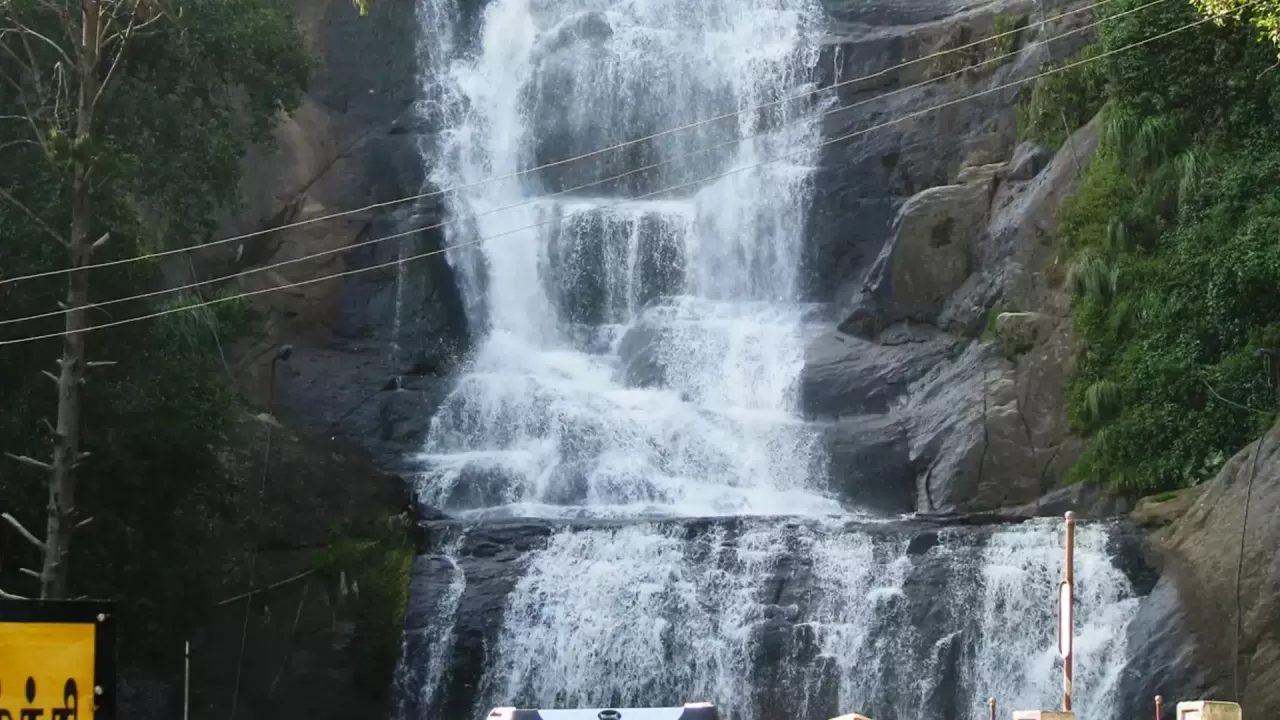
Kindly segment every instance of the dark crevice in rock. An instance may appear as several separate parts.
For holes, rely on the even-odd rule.
[[[984,368],[982,379],[981,391],[982,397],[982,413],[981,417],[982,427],[982,443],[976,475],[976,480],[979,484],[983,482],[988,449],[990,448],[990,435],[988,399],[988,374]]]
[[[934,248],[939,248],[948,245],[952,242],[952,236],[955,223],[953,218],[947,217],[932,227],[930,235],[930,246]]]

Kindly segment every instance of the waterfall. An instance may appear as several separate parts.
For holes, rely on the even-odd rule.
[[[798,421],[795,389],[806,337],[819,329],[814,309],[797,303],[799,255],[809,189],[803,153],[788,155],[789,163],[758,164],[781,153],[817,144],[818,125],[811,107],[784,102],[640,143],[591,161],[518,176],[523,168],[781,99],[805,87],[816,56],[817,9],[802,0],[643,1],[633,2],[498,0],[484,9],[477,49],[430,65],[431,97],[445,97],[433,111],[445,122],[432,158],[432,181],[441,186],[474,185],[495,176],[504,178],[452,196],[451,213],[467,220],[448,237],[469,310],[484,330],[472,367],[434,419],[422,458],[424,501],[447,510],[546,516],[672,514],[676,515],[838,511],[823,485],[820,430]],[[661,166],[609,187],[563,192],[614,172],[629,160]],[[652,191],[735,169],[734,173],[658,197]],[[687,155],[718,142],[727,149],[716,155]],[[422,16],[432,23],[443,14],[432,4]]]
[[[463,522],[463,541],[448,551],[453,582],[420,576],[441,563],[418,563],[414,607],[455,608],[437,622],[431,653],[406,646],[407,672],[418,683],[404,713],[411,717],[481,717],[490,706],[642,706],[711,699],[736,719],[825,718],[842,712],[874,710],[876,718],[934,720],[973,713],[990,693],[1014,703],[1054,705],[1052,594],[1062,541],[1055,527],[1038,522],[994,531],[921,529],[870,517],[832,492],[828,475],[829,428],[798,413],[797,381],[807,342],[829,324],[826,307],[804,303],[800,268],[823,101],[784,101],[811,87],[826,16],[813,0],[492,0],[479,9],[453,0],[422,0],[423,114],[438,130],[424,154],[434,186],[464,188],[448,195],[450,257],[476,337],[471,362],[435,415],[419,456],[418,497]],[[1106,527],[1082,530],[1078,704],[1106,720],[1133,592],[1105,553]],[[621,143],[627,146],[566,164],[556,161]],[[599,180],[650,165],[658,166],[604,183]],[[683,132],[665,130],[729,114]]]
[[[793,706],[793,717],[828,717],[855,709],[885,718],[953,717],[935,702],[940,686],[961,676],[968,692],[955,717],[984,718],[987,696],[999,696],[1008,708],[1056,708],[1061,692],[1055,652],[1052,592],[1061,564],[1060,526],[1039,524],[998,531],[978,554],[964,536],[950,537],[936,557],[913,563],[903,537],[844,531],[830,525],[769,525],[748,528],[732,539],[720,528],[690,544],[679,531],[659,532],[644,527],[561,533],[535,554],[510,597],[489,676],[488,705],[516,702],[535,707],[676,704],[699,698],[713,699],[735,717],[755,717],[750,681],[762,643],[777,642],[775,619],[790,616],[786,667],[796,671],[776,688]],[[1079,547],[1078,710],[1082,717],[1105,717],[1116,672],[1124,660],[1122,624],[1136,608],[1125,578],[1109,564],[1104,528],[1092,527],[1082,532]],[[767,602],[776,570],[786,561],[806,563],[807,591],[774,604]],[[962,633],[974,639],[968,655],[940,660],[937,650]],[[940,611],[934,593],[944,593],[947,622],[923,621],[915,613]]]

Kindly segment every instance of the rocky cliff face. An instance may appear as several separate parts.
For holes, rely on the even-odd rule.
[[[1238,452],[1211,482],[1157,502],[1147,501],[1135,514],[1137,520],[1161,527],[1151,536],[1150,549],[1164,570],[1154,592],[1145,599],[1130,632],[1135,651],[1127,673],[1132,692],[1125,709],[1133,716],[1148,712],[1152,695],[1160,694],[1171,701],[1202,698],[1231,699],[1239,701],[1250,717],[1271,717],[1280,707],[1280,560],[1274,550],[1280,531],[1280,426],[1276,426],[1260,439]]]
[[[248,291],[357,270],[358,274],[257,296],[253,302],[268,313],[270,329],[266,336],[232,351],[236,373],[251,394],[264,402],[272,389],[277,412],[309,433],[350,436],[371,450],[387,468],[419,443],[450,366],[466,344],[467,327],[452,272],[443,255],[434,255],[397,267],[396,260],[438,250],[444,240],[440,228],[421,229],[444,221],[436,196],[412,199],[434,189],[425,186],[419,144],[430,141],[415,113],[419,35],[414,2],[378,2],[369,16],[361,18],[348,0],[294,3],[310,48],[319,61],[302,106],[276,130],[276,147],[257,149],[246,158],[242,213],[227,225],[227,234],[253,232],[288,223],[316,221],[288,230],[263,234],[229,246],[219,256],[210,252],[193,272],[209,276],[264,267],[320,253],[319,257],[239,278],[238,289]],[[287,342],[295,347],[289,361],[278,366],[274,384],[268,376],[275,348]],[[361,208],[365,209],[333,219],[316,219]]]
[[[1090,39],[1086,31],[1055,39],[1093,19],[1088,11],[1043,24],[1043,19],[1085,8],[1072,2],[1041,10],[1033,3],[993,2],[965,7],[929,2],[894,8],[862,3],[831,8],[841,31],[827,42],[834,84],[1012,28],[1022,29],[1003,43],[928,60],[838,89],[841,104],[854,109],[829,115],[826,134],[834,139],[902,117],[908,119],[826,147],[810,241],[814,298],[836,303],[842,314],[837,328],[811,346],[801,383],[805,409],[812,417],[829,419],[849,438],[883,431],[888,420],[899,442],[877,444],[877,467],[892,468],[899,487],[885,489],[903,509],[930,512],[973,511],[1016,506],[1035,513],[1041,497],[1056,489],[1079,446],[1069,434],[1063,407],[1063,382],[1070,355],[1069,298],[1062,286],[1065,275],[1053,243],[1054,215],[1097,146],[1096,122],[1080,130],[1057,155],[1029,144],[1015,146],[1018,87],[1002,87],[1034,75],[1044,61],[1070,55]],[[1117,509],[1098,494],[1076,488],[1050,497],[1054,511],[1073,506],[1091,512]],[[847,475],[855,464],[835,451],[835,475]],[[960,75],[916,89],[912,84],[960,70]]]
[[[1095,132],[1087,127],[1057,157],[1034,146],[1015,147],[1015,108],[1019,87],[1000,87],[1032,75],[1045,60],[1075,53],[1089,38],[1088,31],[1054,39],[1092,20],[1089,11],[1043,23],[1084,3],[1041,6],[1026,0],[999,0],[970,7],[947,0],[907,3],[829,3],[833,31],[824,43],[819,70],[845,110],[828,113],[807,247],[811,297],[840,309],[840,327],[814,343],[802,381],[807,414],[830,420],[836,484],[855,488],[854,466],[880,468],[878,487],[862,489],[860,500],[889,510],[966,511],[1025,505],[1054,489],[1077,451],[1063,418],[1061,390],[1070,327],[1052,238],[1054,212],[1094,148]],[[323,251],[327,255],[243,278],[246,290],[387,263],[388,267],[258,297],[274,321],[268,337],[235,351],[237,370],[245,385],[265,400],[274,346],[293,342],[296,352],[273,381],[277,405],[309,432],[349,436],[369,448],[391,469],[419,443],[468,332],[450,265],[438,255],[405,266],[398,278],[394,259],[440,248],[442,235],[438,228],[372,244],[377,237],[442,221],[440,206],[430,199],[369,210],[251,239],[195,270],[202,273],[258,267]],[[358,18],[349,3],[337,1],[298,6],[308,38],[322,62],[304,106],[281,126],[276,149],[252,154],[247,164],[246,212],[234,228],[246,232],[422,193],[420,144],[429,141],[415,115],[417,32],[412,3],[379,3],[371,17]],[[891,69],[901,63],[1018,27],[1022,29],[1000,42]],[[974,343],[988,324],[1001,342]]]
[[[440,230],[408,232],[401,239],[379,242],[374,239],[437,223],[443,218],[432,201],[394,202],[424,192],[419,142],[429,141],[415,119],[417,30],[414,2],[379,0],[368,17],[360,17],[349,0],[300,0],[292,5],[317,64],[302,106],[280,122],[274,147],[253,149],[245,159],[241,210],[227,220],[222,235],[247,233],[378,204],[386,205],[218,246],[166,270],[177,283],[242,272],[319,254],[314,258],[238,278],[229,291],[251,291],[384,264],[391,266],[254,297],[269,321],[266,335],[225,349],[242,391],[274,415],[247,421],[245,440],[229,459],[251,494],[263,483],[266,425],[274,427],[263,512],[267,527],[256,566],[255,587],[276,586],[253,596],[248,614],[244,597],[220,605],[206,628],[193,636],[193,717],[227,717],[234,702],[239,717],[377,717],[385,715],[386,688],[363,686],[359,640],[376,629],[335,602],[333,589],[310,574],[334,529],[360,530],[411,507],[402,480],[384,471],[419,442],[455,355],[465,346],[466,325],[448,264],[438,255],[406,265],[398,278],[394,260],[439,248]],[[122,678],[122,707],[130,717],[172,717],[181,712],[181,663],[171,678]],[[245,593],[244,578],[226,584],[228,599]],[[276,360],[284,344],[294,347],[287,359]]]

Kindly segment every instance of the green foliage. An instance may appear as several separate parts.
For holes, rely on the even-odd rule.
[[[1027,339],[1013,336],[1000,332],[997,327],[999,315],[1008,312],[1016,312],[1002,299],[996,301],[987,311],[986,322],[978,342],[987,343],[997,343],[1006,359],[1013,360],[1029,351],[1032,345]]]
[[[356,639],[359,646],[353,649],[364,659],[359,666],[357,682],[372,693],[382,692],[388,687],[400,655],[401,641],[408,598],[410,574],[416,551],[410,535],[414,525],[403,516],[390,516],[376,524],[372,531],[363,533],[335,532],[316,564],[317,573],[329,589],[339,606],[351,611],[361,626],[371,629]]]
[[[1221,16],[1221,22],[1243,22],[1253,28],[1261,39],[1274,45],[1280,47],[1280,3],[1276,0],[1192,0],[1193,4],[1202,12],[1208,15]]]
[[[979,342],[986,343],[998,342],[999,338],[996,326],[998,316],[1002,313],[1009,311],[1007,306],[1003,299],[999,299],[988,309],[986,320],[983,330],[979,338]]]
[[[1027,15],[997,13],[992,17],[990,29],[978,31],[979,37],[975,37],[974,29],[968,25],[959,25],[959,31],[949,37],[929,54],[937,54],[926,67],[923,74],[926,80],[938,78],[967,70],[961,77],[983,76],[991,73],[1004,62],[1010,60],[1008,56],[1018,48],[1020,31],[1027,23]],[[982,38],[995,38],[987,41]]]
[[[241,160],[248,143],[267,140],[276,117],[298,104],[310,62],[283,0],[175,0],[180,16],[162,19],[132,39],[99,104],[92,144],[72,149],[47,108],[34,125],[21,118],[0,118],[0,186],[20,205],[0,199],[0,272],[10,277],[65,268],[65,251],[44,229],[65,233],[69,217],[64,155],[82,152],[94,167],[92,238],[110,232],[111,240],[92,257],[97,262],[128,258],[151,250],[196,244],[208,238],[222,213],[236,209]],[[238,556],[244,540],[240,482],[222,461],[241,407],[227,380],[219,347],[254,329],[254,315],[243,302],[229,302],[87,334],[88,359],[116,363],[90,370],[83,388],[83,449],[92,455],[81,468],[77,506],[94,521],[76,533],[70,566],[71,594],[121,599],[123,660],[148,662],[158,647],[172,653],[218,597],[230,552]],[[0,450],[47,458],[52,443],[43,423],[54,419],[55,388],[39,371],[54,371],[60,339],[0,347],[0,395],[7,405],[0,415]],[[43,530],[46,476],[0,460],[0,494],[4,507],[33,529]],[[89,272],[93,300],[124,297],[163,287],[159,263],[144,261]],[[0,286],[0,316],[12,318],[55,310],[64,293],[65,275]],[[50,11],[75,5],[59,0],[13,0],[5,7],[57,44],[79,34]],[[48,79],[13,61],[12,44],[0,48],[0,117],[19,107],[15,89]],[[31,579],[16,573],[18,567],[39,567],[35,552],[11,542],[0,563],[0,585],[13,592],[31,592]],[[162,302],[130,301],[91,311],[92,322],[118,320],[199,299],[170,296]],[[0,340],[61,331],[61,316],[0,327]],[[34,67],[52,72],[55,47],[39,46]],[[17,42],[10,32],[0,44]]]
[[[1047,62],[1040,68],[1040,72],[1047,72],[1060,68],[1065,68],[1046,76],[1032,86],[1029,92],[1024,92],[1017,109],[1018,140],[1030,140],[1051,149],[1056,149],[1065,143],[1070,132],[1084,125],[1102,106],[1104,95],[1104,82],[1098,62],[1081,62],[1096,54],[1096,46],[1088,46],[1080,57],[1060,62]],[[1071,67],[1066,67],[1078,62],[1082,63]]]
[[[1280,355],[1280,200],[1274,191],[1280,185],[1279,78],[1268,72],[1274,53],[1238,27],[1204,26],[1106,58],[1095,65],[1106,104],[1097,157],[1087,166],[1078,191],[1060,210],[1059,239],[1070,254],[1069,286],[1073,292],[1078,361],[1068,385],[1068,414],[1075,428],[1091,440],[1071,472],[1071,479],[1098,482],[1135,495],[1164,491],[1202,482],[1274,419],[1277,393],[1269,353]],[[1097,51],[1107,51],[1196,20],[1194,8],[1172,2],[1104,24]],[[1063,111],[1068,94],[1043,94],[1042,117]]]

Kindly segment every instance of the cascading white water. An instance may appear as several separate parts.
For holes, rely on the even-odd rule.
[[[1061,534],[1023,526],[997,534],[984,550],[980,580],[982,587],[979,621],[983,631],[979,637],[971,671],[990,688],[1001,690],[1002,700],[1018,707],[1054,707],[1053,701],[1061,695],[1060,663],[1056,649],[1056,608],[1044,589],[1055,587],[1062,577]],[[1126,653],[1125,629],[1138,604],[1128,581],[1114,566],[1107,549],[1107,535],[1095,526],[1077,534],[1075,559],[1077,610],[1077,626],[1073,646],[1076,693],[1075,709],[1080,717],[1113,718],[1117,679]],[[975,718],[986,705],[982,698],[974,698],[969,711]],[[1009,623],[1009,617],[1019,618],[1019,623]]]
[[[466,576],[455,559],[460,547],[462,538],[458,538],[441,549],[438,555],[418,557],[417,563],[434,565],[433,572],[445,575],[445,590],[423,610],[427,616],[440,620],[406,632],[402,642],[403,647],[423,650],[418,656],[425,666],[416,673],[408,673],[402,664],[396,679],[399,695],[412,696],[414,705],[430,707],[435,700],[440,681],[449,667],[453,645],[454,620],[466,585]],[[418,683],[417,687],[403,687],[407,683]],[[408,698],[401,697],[402,703]]]
[[[472,316],[488,320],[471,369],[433,421],[424,456],[423,498],[446,509],[530,515],[718,514],[837,511],[839,506],[822,492],[820,432],[795,417],[795,389],[811,310],[795,302],[808,187],[802,148],[816,145],[817,125],[809,107],[782,103],[600,156],[601,162],[573,164],[481,185],[456,196],[450,210],[467,223],[449,233],[450,245],[474,244],[452,252]],[[446,98],[432,173],[441,186],[468,185],[591,149],[784,98],[802,89],[816,57],[817,8],[805,0],[642,0],[629,2],[498,0],[485,8],[477,51],[434,65],[429,96]],[[562,195],[550,186],[596,181],[637,156],[662,166],[631,176],[631,184]],[[657,384],[629,378],[624,366],[640,351],[663,377]],[[749,168],[654,198],[656,190],[741,168]],[[722,153],[685,155],[715,143],[732,146]],[[448,13],[432,5],[428,23]],[[759,164],[785,153],[789,162]]]
[[[795,670],[787,700],[799,718],[822,717],[822,704],[833,699],[838,709],[876,710],[875,717],[934,719],[950,716],[929,703],[948,681],[958,685],[963,702],[956,717],[985,718],[987,696],[997,696],[1005,708],[1053,708],[1060,697],[1060,668],[1055,663],[1053,586],[1061,574],[1061,524],[1041,521],[998,531],[979,549],[960,534],[945,539],[925,557],[910,558],[903,537],[872,534],[828,522],[755,525],[730,538],[722,527],[690,543],[683,529],[661,531],[650,526],[563,532],[531,557],[528,569],[511,594],[484,692],[489,705],[518,702],[534,706],[632,706],[712,697],[736,718],[752,717],[752,671],[772,619],[795,621],[785,638],[793,657],[782,665]],[[1128,580],[1110,563],[1105,526],[1082,527],[1077,548],[1079,618],[1075,651],[1077,709],[1083,717],[1109,719],[1116,673],[1126,657],[1123,629],[1136,606]],[[805,579],[793,590],[770,588],[780,566],[789,561],[805,563]],[[945,668],[934,648],[967,637],[967,651]],[[948,614],[945,620],[921,621],[920,609]]]
[[[531,167],[796,94],[808,88],[824,19],[814,0],[492,0],[480,12],[455,0],[423,0],[424,112],[440,130],[425,154],[436,186],[470,188],[450,195],[448,243],[473,328],[480,328],[471,363],[431,422],[418,488],[423,502],[480,524],[501,516],[624,519],[620,528],[564,531],[533,552],[506,604],[496,647],[486,648],[487,666],[473,712],[490,705],[646,705],[712,698],[738,720],[761,714],[760,687],[788,687],[788,715],[807,720],[874,706],[901,720],[934,720],[974,710],[992,693],[1017,702],[1053,704],[1052,592],[1061,542],[1053,527],[1034,523],[985,536],[949,535],[925,556],[912,556],[907,539],[847,524],[857,509],[843,508],[828,492],[824,429],[798,417],[796,383],[808,338],[823,327],[821,309],[801,304],[799,263],[808,210],[810,150],[818,144],[820,103],[784,103],[523,175]],[[1082,531],[1078,699],[1107,720],[1106,690],[1122,660],[1129,585],[1106,558],[1103,529]],[[722,523],[692,540],[684,529],[648,524],[657,517],[751,516],[740,532]],[[785,655],[775,676],[760,678],[761,656]],[[582,189],[573,188],[656,162],[662,166]],[[804,522],[759,516],[803,516]]]

